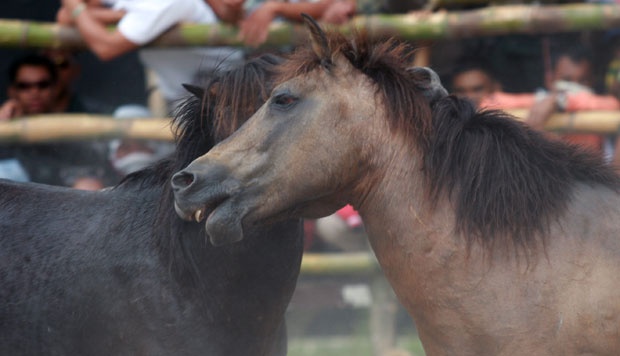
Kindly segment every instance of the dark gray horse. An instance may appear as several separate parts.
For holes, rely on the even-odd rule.
[[[293,220],[254,229],[251,237],[240,243],[215,248],[206,239],[203,224],[182,221],[175,215],[169,181],[171,173],[179,170],[237,128],[264,100],[267,94],[265,88],[279,59],[272,57],[261,57],[229,72],[218,74],[204,90],[192,89],[197,96],[188,100],[176,116],[178,150],[175,157],[132,175],[114,188],[98,192],[87,192],[42,185],[0,181],[0,355],[281,355],[286,354],[285,311],[293,292],[299,271],[303,244],[299,220]]]

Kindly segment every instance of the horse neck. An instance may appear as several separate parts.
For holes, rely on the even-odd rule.
[[[466,249],[463,245],[463,240],[454,235],[454,211],[447,200],[433,201],[428,200],[425,178],[420,167],[421,159],[407,144],[398,145],[393,143],[383,146],[372,159],[376,162],[386,162],[383,166],[377,167],[371,172],[373,182],[371,190],[363,196],[365,200],[356,205],[362,217],[373,249],[386,275],[396,290],[399,288],[398,281],[406,281],[410,289],[412,283],[419,283],[428,277],[428,273],[442,273],[449,270],[445,257],[463,253]],[[408,301],[401,301],[407,307]]]

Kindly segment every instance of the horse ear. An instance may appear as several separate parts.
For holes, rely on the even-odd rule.
[[[320,27],[316,21],[310,16],[308,14],[302,13],[301,15],[310,31],[310,36],[311,44],[312,48],[315,53],[321,60],[324,65],[331,65],[329,44],[326,36],[324,31]]]
[[[204,89],[202,88],[191,84],[183,83],[182,85],[188,92],[192,94],[199,99],[201,99],[201,101],[204,97]]]
[[[437,101],[447,96],[448,96],[448,92],[443,86],[439,77],[436,72],[431,69],[427,67],[412,67],[407,70],[414,75],[419,88],[423,91],[423,94],[427,99],[431,105]]]

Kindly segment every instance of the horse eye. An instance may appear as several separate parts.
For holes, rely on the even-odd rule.
[[[294,104],[297,100],[297,98],[289,94],[278,94],[280,95],[276,95],[272,100],[272,103],[277,106],[281,108],[287,108]]]

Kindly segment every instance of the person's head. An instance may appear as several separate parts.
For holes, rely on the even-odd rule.
[[[75,58],[75,53],[65,50],[52,50],[45,50],[42,54],[49,58],[56,67],[58,76],[57,87],[59,96],[65,96],[70,94],[72,83],[78,78],[80,71],[80,67]]]
[[[470,100],[478,107],[482,99],[499,89],[499,87],[496,81],[487,69],[482,65],[470,63],[460,65],[454,72],[453,71],[451,85],[452,93],[458,96],[466,98]]]
[[[546,74],[545,84],[549,90],[553,89],[556,82],[561,81],[567,81],[583,85],[591,88],[593,84],[592,61],[592,55],[585,47],[577,45],[571,47],[558,50],[552,58],[552,65],[551,72]]]
[[[109,158],[112,165],[117,172],[122,175],[126,175],[147,167],[158,159],[157,150],[154,143],[131,139],[116,139],[109,142]],[[116,119],[147,118],[152,116],[148,108],[138,105],[128,104],[130,105],[124,105],[116,109],[113,115]]]
[[[57,81],[57,73],[56,68],[50,59],[42,55],[31,54],[20,58],[13,62],[9,68],[8,76],[9,81],[8,96],[19,104],[25,115],[47,113],[52,111],[56,93],[55,85]]]

